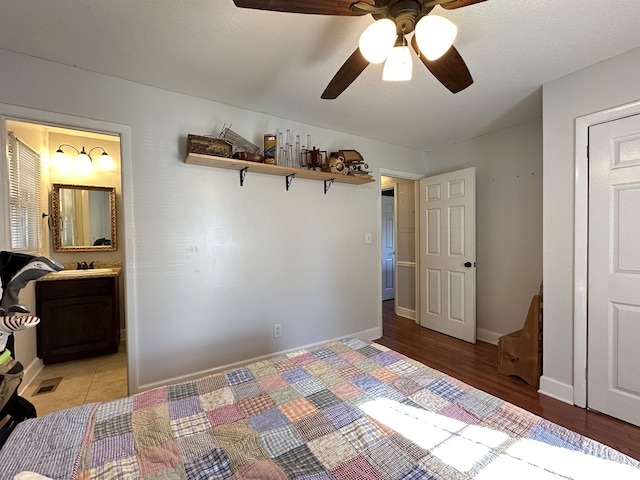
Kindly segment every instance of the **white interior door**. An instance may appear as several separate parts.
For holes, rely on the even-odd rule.
[[[394,197],[382,195],[382,216],[381,247],[382,269],[382,300],[385,301],[395,298],[395,245],[394,222]]]
[[[475,167],[426,178],[420,180],[420,312],[420,325],[472,343],[476,342],[475,227]]]
[[[640,114],[594,126],[589,128],[589,218],[588,281],[588,352],[587,403],[589,407],[640,426],[640,295]]]

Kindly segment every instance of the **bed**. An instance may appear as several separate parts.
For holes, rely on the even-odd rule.
[[[419,479],[582,478],[640,478],[639,462],[611,448],[552,423],[380,345],[351,338],[325,344],[192,381],[158,388],[107,403],[91,403],[20,423],[0,451],[0,479],[10,479],[20,472],[32,472],[56,479],[284,479],[327,480],[382,479],[415,480]]]

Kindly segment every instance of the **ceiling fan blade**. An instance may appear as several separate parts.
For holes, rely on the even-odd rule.
[[[448,89],[453,93],[457,93],[473,84],[473,79],[463,59],[455,47],[451,46],[449,50],[441,57],[434,61],[430,61],[420,53],[415,37],[412,38],[411,44],[414,50],[418,55],[420,59],[433,75]]]
[[[363,11],[352,11],[350,7],[354,0],[315,0],[311,1],[307,0],[233,0],[236,6],[242,8],[294,13],[349,16],[358,15],[363,15],[367,13]],[[365,2],[373,4],[373,0],[369,0]]]
[[[346,61],[334,76],[320,97],[323,99],[335,99],[358,77],[369,64],[369,62],[363,57],[358,47],[354,52]]]
[[[440,6],[446,9],[451,10],[471,5],[482,2],[487,0],[454,0],[454,1],[446,3],[441,4]]]

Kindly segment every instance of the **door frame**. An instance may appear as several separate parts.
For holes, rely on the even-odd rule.
[[[589,189],[588,166],[588,151],[589,127],[603,123],[634,115],[640,114],[640,101],[618,106],[576,118],[575,125],[575,186],[574,221],[574,284],[573,301],[574,319],[573,396],[574,405],[587,408],[587,368],[588,348],[587,344],[588,324],[587,294],[588,290],[588,193]]]
[[[419,275],[419,229],[415,228],[415,250],[416,266],[414,274],[415,276],[415,293],[416,303],[415,307],[416,317],[415,322],[419,325],[420,313],[420,309],[419,294],[420,290]],[[378,173],[378,182],[382,176],[387,176],[402,179],[417,181],[425,177],[426,173],[422,174],[411,172],[401,171],[390,169],[380,167]],[[378,201],[378,239],[381,239],[382,221],[382,210],[381,201]],[[382,286],[382,272],[381,249],[377,256],[378,260],[377,264],[378,274],[378,285]],[[382,329],[382,293],[379,287],[380,320]],[[415,211],[415,216],[416,226],[419,219],[419,210],[416,206]],[[394,313],[397,306],[397,290],[394,301]],[[397,221],[397,210],[394,219],[394,225]],[[419,198],[415,198],[417,206],[419,203]],[[397,276],[397,267],[394,273]],[[393,235],[397,235],[397,229]],[[380,195],[381,189],[378,190]]]
[[[121,177],[122,200],[123,206],[122,230],[125,241],[117,247],[123,249],[126,268],[124,272],[125,305],[124,310],[126,326],[127,362],[128,391],[133,393],[139,384],[137,367],[136,333],[135,314],[137,307],[133,281],[127,279],[135,274],[133,248],[127,248],[135,244],[133,217],[132,152],[132,140],[131,127],[127,125],[65,114],[0,103],[0,146],[4,146],[6,135],[5,120],[12,120],[58,127],[101,133],[118,135],[120,139]],[[5,200],[7,193],[5,186],[0,186],[0,199]],[[0,209],[0,222],[8,222],[7,214]],[[2,245],[8,245],[7,238],[3,235],[1,241]]]

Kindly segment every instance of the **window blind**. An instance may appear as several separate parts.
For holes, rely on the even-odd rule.
[[[40,155],[15,136],[13,132],[9,131],[7,140],[9,169],[9,211],[11,246],[14,251],[25,251],[34,252],[40,250],[40,227],[41,197],[40,193],[41,163]]]

